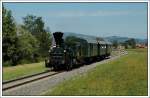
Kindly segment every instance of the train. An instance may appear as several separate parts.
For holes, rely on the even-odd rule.
[[[92,40],[85,40],[87,39],[72,36],[68,37],[64,40],[63,35],[65,33],[61,32],[55,32],[54,31],[53,36],[55,40],[55,45],[52,46],[49,51],[47,59],[45,59],[45,67],[49,68],[53,68],[55,70],[62,69],[69,70],[78,65],[82,65],[90,63],[94,61],[100,60],[103,59],[110,57],[110,56],[112,49],[112,44],[110,42],[102,40],[99,38],[95,38],[97,39],[90,41]]]

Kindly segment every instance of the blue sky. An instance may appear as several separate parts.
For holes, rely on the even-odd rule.
[[[58,31],[67,32],[72,32],[89,35],[105,37],[108,36],[122,36],[126,37],[143,38],[147,38],[147,3],[4,3],[4,5],[7,9],[11,10],[16,22],[19,24],[23,23],[22,22],[22,18],[26,16],[28,14],[30,14],[42,17],[44,21],[46,26],[49,27],[52,32]]]

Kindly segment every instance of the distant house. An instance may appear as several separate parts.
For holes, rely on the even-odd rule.
[[[119,45],[118,48],[120,50],[124,50],[125,48],[125,46],[121,45]]]
[[[117,50],[120,51],[125,50],[125,46],[119,44],[116,49],[114,46],[113,49],[113,50]]]
[[[145,44],[136,44],[136,47],[139,48],[146,48]]]

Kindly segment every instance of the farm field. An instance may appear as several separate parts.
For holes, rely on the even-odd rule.
[[[50,95],[54,96],[63,95],[69,96],[74,95],[81,95],[105,96],[147,96],[148,94],[148,67],[147,49],[132,49],[128,50],[128,55],[123,56],[120,58],[111,62],[106,63],[99,66],[89,71],[86,75],[78,76],[75,77],[69,80],[64,81],[63,83],[55,87],[55,88],[44,93],[43,95]]]
[[[46,69],[44,65],[44,62],[39,62],[41,63],[37,63],[27,64],[19,65],[11,67],[3,67],[3,81],[14,79],[25,76],[30,75],[41,72],[45,71]]]

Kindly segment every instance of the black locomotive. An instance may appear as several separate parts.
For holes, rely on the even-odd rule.
[[[84,64],[89,63],[93,61],[103,59],[110,56],[111,50],[111,43],[104,41],[103,41],[98,38],[92,41],[87,40],[75,37],[66,38],[65,42],[63,38],[63,33],[61,32],[54,32],[53,35],[55,40],[56,46],[51,47],[51,49],[49,51],[49,56],[45,61],[45,66],[49,68],[51,68],[51,67],[55,70],[62,68],[66,68],[64,69],[69,70],[73,67],[80,64]]]

